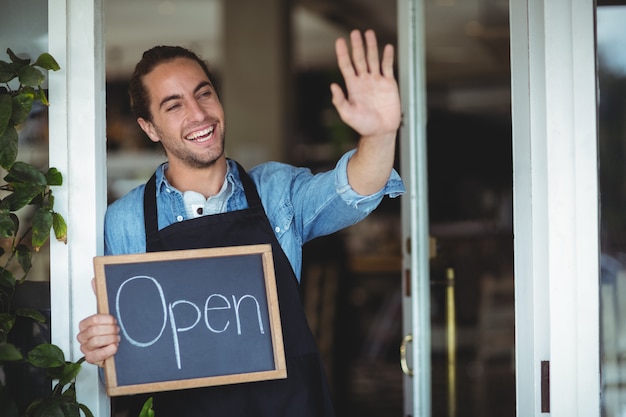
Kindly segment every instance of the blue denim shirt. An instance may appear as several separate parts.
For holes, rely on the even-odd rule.
[[[299,281],[302,262],[302,245],[316,237],[327,235],[354,224],[363,219],[377,207],[385,194],[395,198],[404,192],[404,185],[397,172],[393,171],[385,187],[377,193],[369,196],[360,196],[349,185],[347,175],[347,163],[354,150],[342,156],[333,170],[313,175],[308,168],[297,168],[286,164],[275,162],[264,163],[250,170],[249,174],[256,186],[264,208],[280,244],[288,258]],[[143,199],[145,185],[141,185],[110,205],[105,216],[105,255],[141,253],[146,252]],[[167,167],[167,162],[156,169],[157,203],[159,229],[187,219],[182,193],[167,182],[164,173]],[[228,212],[247,208],[247,202],[235,163],[229,160],[229,169],[226,178],[232,185],[227,205]]]

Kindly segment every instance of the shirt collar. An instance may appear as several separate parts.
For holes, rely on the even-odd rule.
[[[165,173],[168,166],[168,162],[164,162],[156,168],[156,195],[159,196],[162,191],[166,189],[169,189],[180,193],[181,192],[168,183]],[[230,159],[227,159],[227,167],[226,180],[230,182],[233,186],[233,189],[230,194],[234,193],[235,189],[243,191],[243,187],[241,183],[237,167],[236,162]]]

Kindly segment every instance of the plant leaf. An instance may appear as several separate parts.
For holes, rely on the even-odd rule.
[[[66,397],[72,400],[76,400],[76,394],[75,383],[71,383],[68,388],[64,391],[62,392],[62,396],[65,397]],[[72,378],[68,383],[72,381],[74,379]]]
[[[0,287],[2,287],[12,289],[15,287],[16,280],[12,272],[6,269],[2,268],[1,270],[0,268]]]
[[[28,362],[34,366],[41,368],[52,368],[65,365],[65,358],[62,350],[58,346],[51,344],[40,344],[31,350],[28,354]]]
[[[13,100],[11,95],[3,92],[0,96],[0,135],[4,134],[7,127],[12,114]]]
[[[7,313],[0,313],[0,335],[5,336],[1,339],[4,343],[6,340],[6,335],[10,332],[14,325],[17,317],[13,314]]]
[[[85,417],[94,417],[94,416],[90,409],[85,405],[81,403],[78,403],[78,405],[81,411],[84,413]]]
[[[66,417],[64,412],[62,408],[62,399],[58,397],[52,396],[53,397],[41,398],[37,398],[34,402],[30,404],[26,411],[26,417]]]
[[[46,322],[46,318],[40,311],[33,309],[26,308],[16,309],[16,315],[22,317],[30,318],[40,323],[44,323]]]
[[[63,416],[66,417],[80,417],[80,410],[76,401],[65,401],[60,404],[60,406],[63,412]]]
[[[0,60],[0,83],[7,83],[16,77],[17,75],[14,69],[13,65],[5,61]]]
[[[26,86],[35,87],[39,86],[44,82],[45,78],[44,74],[38,69],[32,66],[28,65],[21,68],[18,72],[18,76],[20,83]]]
[[[31,61],[30,59],[26,58],[20,58],[9,48],[8,47],[7,52],[7,53],[13,63],[16,63],[22,65],[29,65]]]
[[[29,272],[32,266],[32,253],[29,247],[25,245],[21,244],[16,247],[17,260],[20,266],[24,272],[25,276]]]
[[[55,234],[55,238],[59,241],[67,244],[67,226],[65,221],[63,217],[58,213],[54,212],[52,213],[53,225],[53,229]]]
[[[61,186],[63,182],[63,178],[61,172],[56,169],[55,167],[51,167],[47,172],[45,175],[46,181],[48,186]]]
[[[46,187],[44,186],[29,184],[18,184],[14,184],[14,191],[5,198],[2,202],[2,207],[7,208],[12,211],[16,211],[29,204],[30,204],[33,199],[44,192]]]
[[[47,185],[47,180],[45,175],[40,170],[25,162],[20,161],[16,161],[10,169],[4,180],[10,183],[35,183],[43,186]]]
[[[13,103],[12,107],[11,120],[15,126],[23,123],[27,118],[32,108],[34,100],[34,95],[28,93],[24,93],[13,97]]]
[[[153,397],[149,397],[145,402],[140,412],[139,417],[154,417],[154,412],[152,408],[153,402]]]
[[[59,379],[59,383],[64,386],[75,380],[81,368],[81,364],[71,362],[62,367],[61,366],[62,370],[61,375],[57,376],[56,379]],[[74,393],[74,399],[76,398]]]
[[[32,65],[35,65],[47,70],[51,70],[56,71],[60,69],[60,67],[56,60],[48,53],[42,53],[37,59],[35,63]]]
[[[48,210],[41,208],[36,211],[32,221],[32,245],[34,250],[38,251],[49,238],[50,236],[50,231],[52,227],[53,219],[52,213]]]
[[[0,362],[13,361],[21,360],[23,357],[19,350],[12,344],[8,343],[0,343]]]
[[[39,88],[38,91],[38,97],[42,104],[46,106],[49,106],[49,102],[43,89]]]
[[[19,220],[17,216],[13,213],[11,213],[9,209],[5,208],[0,208],[0,238],[7,238],[13,236],[19,228]]]
[[[0,136],[0,166],[8,170],[15,161],[17,156],[18,146],[18,135],[14,126],[8,126]]]

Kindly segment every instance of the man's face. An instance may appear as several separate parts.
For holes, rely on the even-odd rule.
[[[149,95],[152,121],[137,119],[140,126],[154,142],[161,142],[164,148],[171,166],[184,166],[190,168],[202,168],[212,166],[216,161],[224,156],[224,111],[214,88],[198,63],[186,58],[178,58],[172,61],[160,64],[144,77],[143,81]]]

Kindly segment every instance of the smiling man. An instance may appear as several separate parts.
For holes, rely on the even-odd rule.
[[[401,116],[398,86],[393,74],[394,51],[391,45],[385,46],[381,60],[374,32],[366,32],[352,31],[351,36],[352,54],[344,38],[336,41],[337,62],[346,83],[347,96],[337,83],[331,85],[332,101],[343,121],[361,135],[357,148],[342,156],[333,170],[314,175],[307,169],[274,162],[263,163],[247,172],[236,162],[224,156],[225,115],[207,65],[190,51],[179,47],[159,46],[145,52],[130,81],[131,106],[140,126],[152,141],[162,143],[168,161],[158,167],[151,179],[111,205],[105,217],[105,254],[110,255],[268,243],[272,245],[287,368],[287,379],[153,394],[156,416],[330,416],[334,414],[321,360],[302,308],[299,290],[303,244],[317,237],[336,232],[361,220],[376,208],[385,195],[396,197],[404,192],[402,181],[393,169],[396,138]],[[87,362],[98,364],[115,354],[120,340],[119,327],[111,315],[96,314],[81,321],[78,339]]]

